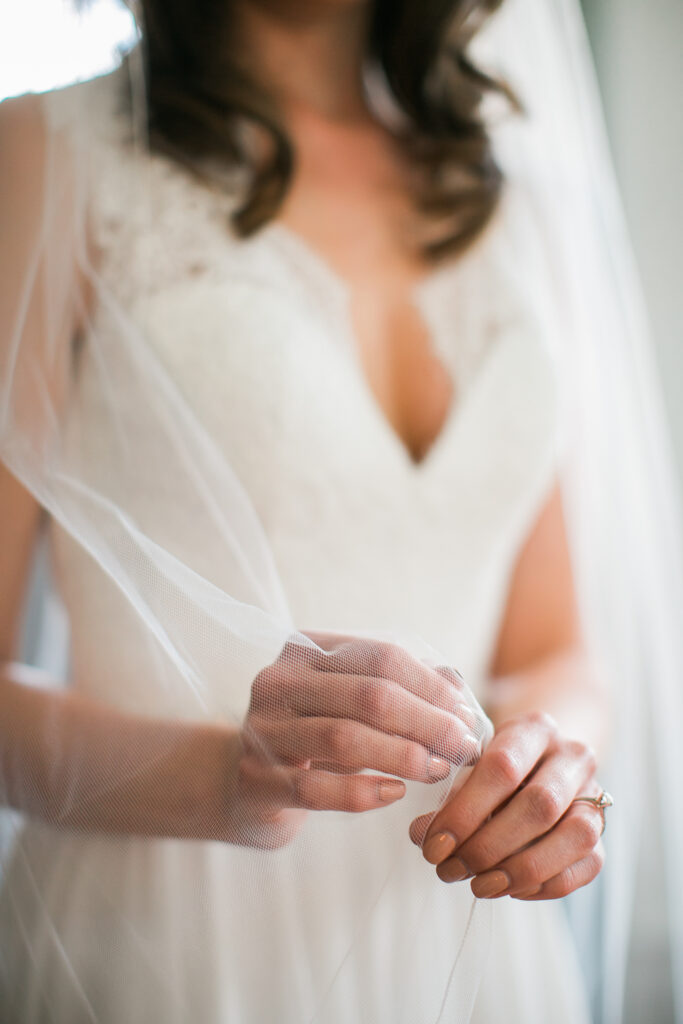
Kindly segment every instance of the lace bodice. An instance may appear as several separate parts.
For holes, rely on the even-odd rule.
[[[91,188],[88,213],[104,282],[135,320],[177,387],[236,471],[264,527],[297,626],[345,631],[396,631],[421,636],[462,669],[475,687],[486,672],[516,555],[552,482],[558,454],[558,402],[554,363],[531,299],[513,278],[499,229],[490,230],[466,258],[436,269],[413,293],[437,353],[453,378],[455,399],[439,437],[420,464],[414,463],[384,417],[362,373],[354,341],[346,286],[314,252],[288,229],[273,223],[247,242],[229,233],[230,196],[210,189],[167,158],[139,152],[126,138],[117,110],[122,72],[49,96],[50,117],[68,124],[69,109],[80,108],[79,131],[87,130]],[[131,671],[139,680],[138,650],[114,651],[105,671],[100,652],[111,647],[112,624],[131,617],[122,600],[100,577],[67,538],[56,536],[59,575],[74,625],[75,679],[122,694]],[[230,594],[231,581],[191,529],[191,509],[169,511],[162,494],[155,491],[153,469],[136,500],[142,522],[168,520],[169,546]],[[98,413],[84,400],[76,414],[92,416],[91,431],[98,434]],[[83,633],[84,604],[102,611]],[[78,387],[87,399],[89,370],[86,356]],[[107,330],[107,309],[95,310],[98,330]]]

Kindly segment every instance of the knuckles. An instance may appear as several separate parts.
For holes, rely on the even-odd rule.
[[[571,758],[585,765],[587,774],[591,776],[595,773],[597,766],[597,758],[594,750],[589,745],[577,740],[565,740],[562,745],[562,751]]]
[[[575,874],[569,870],[562,873],[553,887],[553,897],[561,899],[571,894],[580,885],[576,879]]]
[[[372,663],[375,674],[381,678],[393,680],[402,673],[408,656],[398,646],[384,642],[378,642],[372,654]]]
[[[374,802],[369,799],[366,790],[359,784],[355,782],[350,784],[344,797],[344,806],[346,810],[352,813],[361,813],[374,806]]]
[[[330,721],[324,725],[323,731],[322,742],[326,751],[333,755],[334,760],[354,761],[356,756],[358,743],[355,731],[344,719]]]
[[[572,834],[575,842],[580,849],[585,850],[593,850],[597,845],[601,837],[602,825],[601,815],[597,811],[587,807],[589,813],[583,812],[572,817],[571,824]]]
[[[534,823],[541,826],[544,830],[556,823],[565,809],[564,801],[559,793],[551,787],[531,782],[523,790],[529,816]]]
[[[542,865],[536,855],[529,850],[526,855],[522,858],[521,863],[515,868],[513,885],[510,887],[516,890],[525,891],[540,887],[545,881],[544,873]]]
[[[275,705],[279,688],[280,672],[275,664],[260,672],[253,681],[250,698],[250,711],[260,711],[267,710]]]
[[[531,714],[531,719],[533,723],[539,726],[550,735],[553,736],[558,733],[558,727],[554,718],[546,712],[542,711],[536,711]]]
[[[589,861],[592,873],[590,879],[591,880],[597,876],[604,866],[605,860],[605,853],[603,845],[599,842],[590,855]]]
[[[558,733],[558,727],[554,718],[547,712],[540,710],[533,710],[518,715],[503,724],[505,728],[516,726],[532,726],[544,732],[550,737],[555,737]]]
[[[516,788],[522,780],[523,774],[519,756],[514,750],[508,747],[500,747],[485,754],[488,762],[488,770],[496,782],[502,782],[510,788]]]
[[[363,714],[366,718],[374,722],[382,722],[390,709],[391,697],[388,685],[380,680],[368,679],[359,684],[358,703]]]
[[[291,806],[298,808],[303,808],[314,809],[316,805],[316,798],[315,785],[309,772],[302,771],[293,773],[291,784],[292,789],[291,798]]]

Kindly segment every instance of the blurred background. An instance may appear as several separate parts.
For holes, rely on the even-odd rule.
[[[683,483],[683,287],[679,282],[683,257],[683,0],[582,0],[603,101],[605,120],[624,206],[647,303],[653,341],[669,417],[679,477]],[[0,22],[0,99],[28,91],[41,91],[91,76],[112,67],[136,38],[130,15],[117,0],[93,0],[76,16],[74,0],[20,0],[5,5]],[[635,905],[640,916],[641,947],[633,952],[625,1024],[666,1024],[674,1018],[669,1001],[668,964],[662,939],[663,894],[652,887],[651,871],[643,870],[644,883]],[[50,610],[27,616],[27,629],[51,649],[36,655],[37,664],[49,664],[56,646],[53,639],[64,629],[54,608],[54,631],[49,624]],[[27,645],[35,647],[29,635]]]
[[[596,62],[609,136],[626,214],[648,306],[650,321],[675,441],[678,466],[683,480],[683,294],[680,279],[683,253],[683,0],[583,0],[584,12]]]

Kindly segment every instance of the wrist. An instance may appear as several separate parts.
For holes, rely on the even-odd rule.
[[[557,652],[532,665],[509,674],[491,679],[487,685],[484,697],[484,706],[496,730],[516,716],[544,713],[552,717],[565,737],[588,743],[601,757],[604,753],[607,739],[610,705],[604,674],[582,648],[572,648]]]

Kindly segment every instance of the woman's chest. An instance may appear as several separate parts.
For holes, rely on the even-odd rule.
[[[454,623],[468,635],[491,625],[491,608],[503,591],[512,559],[554,470],[557,408],[554,371],[541,330],[526,310],[510,312],[501,300],[501,287],[484,258],[430,276],[410,296],[425,343],[453,390],[446,407],[429,409],[436,393],[428,373],[408,363],[403,382],[423,414],[436,416],[436,440],[417,464],[377,395],[358,351],[358,326],[343,280],[293,234],[275,225],[248,242],[231,242],[216,208],[160,164],[151,216],[118,232],[116,222],[101,215],[104,261],[101,273],[176,396],[183,422],[213,450],[216,465],[234,474],[262,528],[297,623],[312,626],[406,629],[436,635],[437,646],[452,642]],[[168,430],[150,426],[142,395],[128,412],[139,419],[139,470],[131,483],[128,465],[112,465],[108,421],[86,397],[76,414],[85,418],[94,460],[124,496],[144,530],[230,594],[235,591],[231,560],[217,557],[223,543],[206,516],[198,530],[197,504],[206,497],[167,473]],[[97,310],[95,330],[116,333],[104,310]],[[403,344],[413,348],[414,335],[407,329]],[[88,396],[87,362],[81,385]]]
[[[470,375],[426,459],[416,464],[379,407],[362,371],[350,337],[348,311],[341,295],[314,302],[311,280],[297,289],[293,277],[263,280],[247,274],[224,283],[196,279],[161,292],[131,310],[193,424],[238,479],[263,528],[296,622],[309,628],[406,630],[426,636],[439,648],[457,641],[461,650],[489,628],[518,545],[549,482],[554,462],[555,405],[553,372],[539,335],[530,324],[509,325],[478,347]],[[131,499],[146,531],[230,593],[233,581],[214,553],[221,550],[221,539],[196,528],[198,493],[184,488],[174,494],[165,468],[164,435],[154,438],[142,424],[139,433],[148,455]],[[440,304],[422,300],[444,361],[455,375],[459,369],[459,338],[446,330]],[[109,446],[105,431],[97,456],[106,468]]]
[[[349,336],[368,387],[384,417],[415,462],[421,461],[440,433],[454,397],[454,381],[432,343],[431,333],[415,295],[420,284],[435,274],[435,264],[418,241],[429,229],[408,186],[411,171],[405,155],[392,137],[378,125],[353,128],[329,126],[307,116],[299,126],[297,171],[276,222],[267,232],[299,251],[300,260],[316,266],[346,294],[350,324]]]

